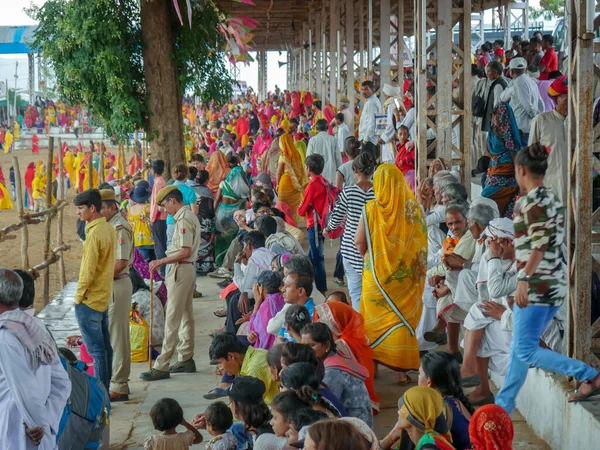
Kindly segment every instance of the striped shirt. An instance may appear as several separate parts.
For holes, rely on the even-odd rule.
[[[365,192],[358,185],[346,186],[340,194],[337,202],[332,213],[327,226],[331,230],[335,230],[340,226],[344,218],[346,218],[345,228],[341,245],[341,251],[343,258],[351,264],[358,274],[362,274],[364,262],[364,258],[357,250],[354,243],[356,233],[364,205],[370,200],[375,199],[373,188]]]

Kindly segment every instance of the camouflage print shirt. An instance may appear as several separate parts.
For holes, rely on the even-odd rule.
[[[522,270],[526,265],[534,249],[543,252],[543,257],[529,283],[529,300],[531,304],[551,306],[558,306],[562,304],[566,296],[567,290],[567,284],[562,245],[565,239],[565,215],[564,208],[554,192],[550,188],[540,187],[531,191],[517,202],[514,218],[515,246],[517,269]]]

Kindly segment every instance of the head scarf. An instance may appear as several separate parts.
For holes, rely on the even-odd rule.
[[[507,412],[500,406],[494,404],[490,404],[479,408],[473,415],[469,427],[469,433],[471,442],[475,450],[508,450],[512,449],[512,441],[514,437],[514,431],[511,419]]]
[[[313,104],[313,100],[312,93],[310,92],[305,92],[302,100],[304,108],[305,107],[311,107]]]
[[[363,317],[350,306],[340,302],[323,303],[316,306],[313,315],[313,322],[320,322],[326,324],[332,332],[336,340],[336,344],[339,353],[348,358],[356,361],[367,369],[369,376],[365,381],[372,403],[374,409],[379,410],[379,398],[374,389],[374,377],[375,369],[373,359],[373,350],[371,349],[369,340],[366,334],[364,321]]]
[[[208,187],[215,193],[218,189],[220,184],[227,176],[231,169],[228,165],[225,157],[221,151],[215,151],[211,156],[206,168],[209,174],[209,179],[206,185]]]
[[[261,128],[263,132],[263,137],[259,134],[255,141],[253,148],[253,153],[257,153],[257,156],[262,156],[264,153],[270,146],[273,140],[271,136],[267,127]]]
[[[377,450],[380,448],[379,441],[377,437],[371,428],[362,420],[358,418],[352,417],[345,417],[338,420],[343,421],[351,424],[369,443],[371,445],[370,450]]]
[[[548,94],[553,97],[556,97],[564,94],[568,94],[568,75],[563,75],[552,82],[548,89]]]
[[[244,147],[247,145],[248,145],[250,138],[247,134],[243,134],[241,138],[241,146]]]
[[[443,439],[448,443],[451,442],[451,436],[447,427],[440,428],[440,422],[445,419],[443,415],[444,407],[444,402],[440,393],[436,390],[430,387],[417,386],[411,388],[405,392],[403,396],[399,399],[398,406],[400,414],[414,427],[424,434],[435,435]],[[444,429],[444,433],[438,433],[435,429]]]

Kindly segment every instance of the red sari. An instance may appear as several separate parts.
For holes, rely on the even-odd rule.
[[[345,357],[354,360],[367,369],[368,376],[365,380],[365,384],[369,393],[374,412],[379,412],[379,398],[374,389],[374,382],[375,368],[373,360],[373,352],[366,334],[363,317],[350,306],[339,302],[332,302],[316,306],[313,315],[313,322],[320,322],[326,324],[331,330],[336,340],[336,345],[340,354]]]

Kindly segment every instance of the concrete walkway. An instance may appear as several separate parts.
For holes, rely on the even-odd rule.
[[[223,306],[218,295],[220,291],[215,281],[206,277],[199,277],[197,286],[205,297],[194,301],[194,313],[196,321],[196,352],[194,357],[197,367],[197,373],[173,375],[170,379],[149,383],[139,380],[139,374],[149,368],[147,363],[132,364],[130,388],[131,392],[130,401],[123,403],[114,403],[111,416],[110,449],[116,450],[127,449],[143,449],[144,440],[154,432],[149,413],[152,406],[159,398],[168,397],[176,399],[182,406],[186,420],[190,421],[195,414],[202,413],[210,402],[204,399],[202,395],[217,384],[220,379],[213,374],[214,366],[209,366],[208,349],[210,342],[209,333],[222,326],[225,320],[214,317],[213,311]],[[382,438],[391,430],[397,419],[397,401],[406,389],[397,385],[394,373],[381,366],[375,385],[381,400],[381,412],[375,419],[375,433]],[[69,283],[58,302],[53,302],[39,315],[47,322],[59,345],[64,345],[65,336],[78,333],[72,307],[72,296],[74,292],[75,283]],[[533,434],[520,414],[516,411],[513,415],[515,435],[514,449],[543,450],[550,448]],[[337,249],[337,245],[332,246],[326,241],[325,249],[328,274],[332,273]],[[407,387],[416,385],[417,373],[410,375],[415,382]],[[335,286],[330,280],[329,285],[330,290],[334,290]],[[209,435],[204,432],[205,440]],[[198,448],[205,448],[201,444]]]

